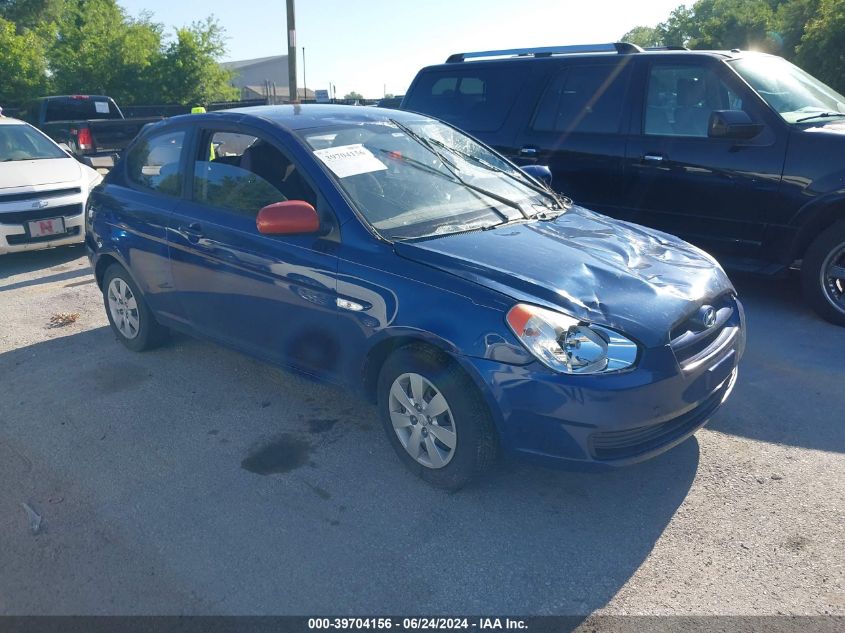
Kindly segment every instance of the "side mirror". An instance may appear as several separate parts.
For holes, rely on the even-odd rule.
[[[72,154],[71,148],[65,143],[63,142],[58,144],[60,148],[61,149],[67,154],[71,157],[74,157],[73,152]]]
[[[756,136],[763,130],[764,126],[758,123],[754,123],[746,112],[741,110],[718,110],[711,113],[708,126],[708,136],[712,138],[745,139],[750,139]]]
[[[268,205],[262,208],[257,215],[256,223],[259,233],[267,235],[286,235],[316,233],[320,227],[319,219],[316,211],[312,205],[307,202],[299,200],[289,200]]]
[[[551,186],[552,180],[552,174],[549,167],[544,165],[529,165],[520,167],[522,171],[535,179],[540,181],[549,186]]]

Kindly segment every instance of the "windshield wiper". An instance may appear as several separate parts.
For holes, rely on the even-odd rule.
[[[845,113],[830,111],[832,112],[821,112],[811,115],[796,120],[795,123],[799,123],[817,118],[845,117]]]
[[[506,197],[473,184],[468,183],[458,175],[456,165],[441,154],[427,138],[419,134],[403,124],[393,119],[388,120],[408,136],[416,141],[431,152],[434,155],[444,164],[457,182],[468,188],[491,198],[499,202],[517,210],[526,220],[530,217],[523,209],[519,203]],[[401,159],[417,165],[428,166],[420,162],[402,155]],[[507,221],[512,220],[497,210],[496,212]],[[430,168],[434,172],[446,176],[437,170]]]
[[[433,144],[459,156],[468,161],[478,165],[496,173],[502,174],[537,193],[551,199],[555,205],[562,209],[566,209],[568,205],[558,197],[556,193],[548,189],[536,185],[527,179],[499,167],[489,162],[482,158],[448,145],[440,140],[431,138],[426,139]]]
[[[523,218],[527,219],[528,215],[523,211],[522,207],[518,203],[496,193],[470,183],[464,181],[450,170],[451,175],[445,173],[418,160],[384,149],[379,149],[383,153],[389,155],[392,160],[400,160],[419,169],[446,179],[451,182],[459,184],[471,190],[493,199],[500,203],[515,209],[520,213]],[[495,207],[489,207],[506,223],[512,221],[512,218]]]

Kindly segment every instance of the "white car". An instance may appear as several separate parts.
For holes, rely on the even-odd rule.
[[[80,163],[51,139],[35,128],[22,121],[0,117],[0,254],[39,249],[83,242],[85,237],[84,220],[85,206],[90,190],[102,181],[102,176],[94,170]]]

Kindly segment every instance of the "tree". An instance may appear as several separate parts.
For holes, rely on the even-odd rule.
[[[59,93],[78,93],[109,94],[129,103],[141,101],[151,88],[150,71],[161,54],[161,26],[152,22],[148,16],[130,20],[114,0],[67,0],[56,26],[56,37],[47,51],[55,91]]]
[[[690,37],[687,44],[690,48],[705,49],[769,49],[768,34],[774,21],[774,15],[771,7],[766,0],[700,0],[693,5],[690,23]]]
[[[838,91],[845,92],[845,0],[821,0],[816,17],[808,22],[800,43],[796,50],[796,61],[805,68],[812,69],[812,73]]]
[[[641,26],[637,26],[622,36],[621,41],[628,42],[645,48],[658,46],[662,46],[662,36],[656,27]]]
[[[14,23],[19,34],[29,30],[37,30],[42,26],[55,23],[63,8],[63,0],[0,0],[0,17]]]
[[[845,0],[699,0],[690,7],[680,6],[672,11],[665,21],[653,27],[639,26],[626,33],[622,38],[640,45],[683,46],[699,49],[729,49],[734,48],[758,50],[775,53],[799,64],[809,72],[842,91],[845,87]]]
[[[363,95],[355,91],[351,91],[344,96],[344,99],[349,100],[360,100],[364,99]]]
[[[791,60],[795,58],[796,50],[800,43],[808,23],[815,17],[819,10],[820,0],[787,0],[779,3],[775,10],[774,29],[773,35],[778,41],[780,54]]]
[[[15,24],[0,17],[0,67],[3,71],[3,78],[0,82],[0,105],[20,104],[29,99],[42,95],[46,90],[48,82],[42,44],[35,34],[30,32],[17,34]]]
[[[157,64],[156,76],[159,83],[160,96],[159,101],[167,103],[177,103],[185,105],[203,104],[213,101],[225,101],[238,99],[238,90],[230,85],[231,73],[220,66],[217,61],[225,52],[225,41],[224,30],[212,16],[205,21],[193,23],[190,27],[176,29],[175,37],[166,47]]]
[[[662,45],[671,46],[686,46],[694,29],[694,15],[693,10],[682,5],[673,10],[666,21],[658,25],[657,29],[661,36]]]

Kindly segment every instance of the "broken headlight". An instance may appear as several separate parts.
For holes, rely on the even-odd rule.
[[[616,332],[604,327],[587,323],[562,313],[526,304],[517,304],[507,314],[508,325],[530,352],[546,365],[556,371],[569,374],[595,374],[615,372],[632,367],[636,362],[638,351],[637,344]]]

